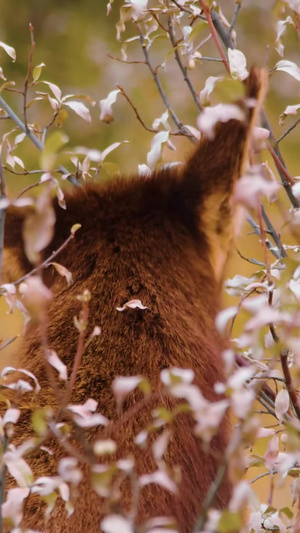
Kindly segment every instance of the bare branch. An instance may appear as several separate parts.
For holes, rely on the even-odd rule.
[[[206,4],[205,0],[200,0],[201,5],[205,15],[211,31],[211,33],[217,47],[223,62],[228,74],[230,74],[230,70],[228,62],[225,55],[218,37],[214,23],[212,19],[212,15],[210,11],[210,10]]]
[[[168,100],[157,73],[157,69],[153,67],[150,60],[148,48],[143,34],[140,25],[137,25],[140,37],[140,41],[141,43],[142,49],[146,62],[163,101],[171,116],[175,124],[181,133],[183,135],[187,137],[194,143],[197,141],[194,135],[192,135],[190,131],[183,124],[179,119],[176,114]]]
[[[5,208],[0,208],[0,280],[1,278],[2,258],[3,258],[4,236],[4,230],[5,212]],[[6,196],[6,187],[5,180],[2,163],[1,160],[1,156],[0,159],[0,200],[5,198]]]
[[[29,25],[31,42],[31,46],[29,56],[28,64],[28,68],[26,76],[24,83],[23,100],[23,111],[24,123],[26,131],[27,133],[28,131],[27,114],[27,97],[28,89],[30,85],[29,81],[32,73],[33,57],[33,55],[35,47],[34,34],[34,29],[31,23]]]
[[[171,43],[173,47],[175,55],[175,58],[183,75],[183,78],[187,85],[192,95],[194,101],[197,107],[200,112],[203,110],[189,76],[187,68],[183,65],[182,60],[180,54],[178,50],[178,42],[176,42],[173,21],[170,16],[168,19],[168,31],[170,38]]]
[[[33,269],[28,273],[12,283],[12,284],[16,286],[27,279],[33,275],[37,274],[39,272],[50,264],[56,256],[60,254],[74,237],[75,237],[75,233],[71,233],[69,236],[59,248],[55,251],[42,263]],[[3,292],[5,291],[0,291],[0,295],[5,293]]]
[[[228,30],[228,33],[230,36],[234,27],[240,10],[242,6],[242,2],[238,3],[237,3],[233,17]]]
[[[278,144],[280,142],[298,125],[300,121],[300,117],[282,134],[278,139],[277,137],[276,143]]]

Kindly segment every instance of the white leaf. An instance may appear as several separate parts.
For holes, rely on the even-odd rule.
[[[275,66],[275,70],[282,71],[288,74],[293,77],[298,81],[300,81],[300,70],[296,63],[292,62],[288,60],[280,60]]]
[[[112,384],[112,389],[117,401],[119,408],[121,407],[127,395],[131,392],[136,389],[136,387],[142,382],[143,378],[139,376],[121,376],[115,378]]]
[[[18,452],[8,451],[3,456],[4,463],[12,477],[16,480],[17,484],[22,488],[28,487],[32,484],[33,480],[33,475],[31,469],[25,460],[16,453]]]
[[[93,444],[93,448],[94,452],[97,456],[99,456],[107,454],[112,454],[116,452],[117,448],[116,442],[111,439],[105,439],[103,440],[98,440]]]
[[[247,61],[246,63],[246,58],[243,53],[239,50],[235,49],[228,49],[228,56],[230,71],[233,79],[242,81],[246,79],[249,74],[246,67]]]
[[[197,121],[197,125],[200,131],[206,135],[210,139],[214,139],[214,131],[215,125],[219,122],[227,122],[232,119],[243,121],[245,119],[245,115],[241,108],[236,105],[230,104],[219,104],[219,105],[212,107],[205,108],[203,112],[199,116]]]
[[[149,308],[145,306],[144,306],[140,300],[134,299],[136,300],[131,300],[127,302],[121,307],[117,307],[116,310],[120,312],[122,312],[129,308],[134,309],[138,308],[139,309],[144,310]]]
[[[55,262],[52,262],[48,264],[48,266],[52,265],[59,274],[61,276],[65,277],[67,281],[68,286],[70,286],[72,283],[72,274],[67,268],[60,264]]]
[[[238,202],[248,207],[253,208],[257,208],[263,196],[267,198],[269,202],[275,201],[277,198],[277,194],[280,188],[280,184],[276,182],[272,181],[267,181],[264,177],[259,174],[249,174],[244,176],[236,183],[234,191],[234,199]]]
[[[284,46],[282,42],[281,38],[285,32],[287,23],[288,24],[290,24],[294,25],[294,23],[291,17],[289,16],[284,20],[279,20],[277,23],[276,28],[277,32],[275,44],[275,48],[281,57],[282,55],[283,57],[284,50]]]
[[[14,62],[16,59],[16,53],[14,48],[6,44],[7,43],[0,42],[0,47],[4,49],[5,51],[12,59]]]
[[[280,116],[280,122],[281,126],[283,124],[286,117],[286,116],[291,115],[296,115],[298,111],[300,108],[300,104],[294,104],[296,105],[291,105],[287,106],[283,113]]]
[[[150,474],[145,474],[141,476],[140,475],[139,482],[140,486],[142,487],[149,484],[154,483],[159,485],[173,493],[177,493],[177,487],[175,483],[167,474],[167,473],[160,470],[158,470]]]
[[[11,366],[7,366],[2,370],[1,375],[2,378],[5,378],[7,374],[11,372],[15,372],[22,373],[31,378],[32,378],[35,383],[35,391],[36,393],[40,391],[42,389],[41,388],[37,379],[34,375],[34,374],[29,371],[25,369],[20,368],[16,369],[16,368]]]
[[[151,143],[151,147],[150,150],[147,155],[147,164],[150,169],[155,169],[157,165],[160,161],[162,156],[162,152],[163,144],[167,143],[169,139],[169,132],[167,131],[161,131],[154,136]]]
[[[295,11],[299,14],[300,14],[300,0],[285,0],[285,2],[291,9]]]
[[[169,113],[169,112],[167,109],[161,116],[157,118],[153,121],[152,128],[157,131],[159,131],[158,130],[161,124],[163,126],[165,130],[169,131],[170,129],[170,127],[168,123]]]
[[[170,436],[169,430],[165,430],[162,434],[157,437],[152,446],[153,454],[154,458],[158,461],[162,459],[167,450],[168,445]]]
[[[289,408],[290,403],[288,391],[285,388],[280,390],[275,399],[275,412],[276,416],[280,422],[282,422]]]
[[[5,521],[12,522],[14,526],[18,526],[22,519],[23,514],[22,511],[23,501],[29,496],[30,490],[29,488],[13,488],[8,491],[7,497],[6,501],[2,505],[2,517]]]
[[[200,101],[201,104],[205,106],[209,104],[210,102],[209,97],[210,95],[213,91],[217,82],[221,81],[225,78],[221,77],[209,76],[206,80],[204,88],[200,93],[199,97]]]
[[[86,121],[90,123],[91,123],[91,117],[90,112],[86,105],[81,102],[71,101],[67,101],[69,102],[64,102],[64,105],[67,106],[72,109],[75,113]]]
[[[116,102],[118,94],[120,93],[120,89],[112,91],[108,94],[107,98],[100,100],[99,104],[100,106],[100,120],[108,124],[109,124],[114,120],[112,108],[112,105]]]
[[[67,374],[67,368],[65,364],[61,361],[57,354],[54,350],[48,350],[47,353],[47,360],[51,366],[52,366],[59,372],[59,376],[62,380],[66,381],[68,377]]]
[[[117,148],[122,144],[127,143],[129,143],[129,141],[125,140],[123,141],[114,143],[103,150],[101,157],[101,159],[102,163],[107,156],[107,155]]]
[[[225,333],[228,322],[237,315],[238,311],[238,307],[236,306],[231,306],[219,312],[216,318],[215,323],[217,328],[220,333]]]
[[[79,484],[82,478],[82,473],[77,464],[78,462],[76,458],[72,457],[65,457],[60,460],[58,467],[58,472],[60,476],[65,482],[70,483],[76,486]]]
[[[9,408],[5,413],[5,414],[3,418],[3,425],[4,425],[8,423],[16,424],[20,416],[21,412],[19,409],[13,408]]]
[[[134,529],[131,523],[126,519],[120,515],[112,514],[105,517],[101,522],[101,528],[104,533],[134,533]]]
[[[61,101],[62,94],[60,88],[56,85],[52,83],[45,81],[40,82],[43,83],[47,85],[51,90],[53,94],[57,100],[58,102],[62,102]]]

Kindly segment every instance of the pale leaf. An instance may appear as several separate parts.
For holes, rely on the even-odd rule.
[[[0,42],[0,47],[4,49],[5,51],[12,59],[14,62],[16,59],[16,53],[14,48],[10,46],[3,42]]]
[[[205,108],[203,112],[199,116],[197,121],[197,125],[200,131],[206,135],[210,139],[214,139],[214,128],[218,122],[227,122],[232,119],[243,121],[245,119],[245,115],[241,108],[235,105],[231,104],[219,104],[219,105],[212,107]]]
[[[136,299],[126,302],[122,307],[117,307],[116,310],[120,312],[122,312],[126,310],[127,309],[139,309],[144,310],[149,308],[145,306],[144,306],[140,300]]]
[[[150,169],[155,169],[157,165],[160,161],[161,160],[162,154],[163,145],[168,142],[169,138],[169,132],[167,131],[161,131],[154,136],[151,143],[151,147],[150,150],[147,155],[147,164]]]
[[[288,411],[290,402],[288,391],[285,389],[281,389],[276,396],[275,401],[275,412],[276,416],[281,423],[284,419],[284,418]]]
[[[287,60],[280,60],[275,66],[275,70],[282,71],[288,74],[294,78],[298,81],[300,81],[300,70],[298,66],[294,62]]]
[[[228,56],[230,71],[233,79],[242,81],[246,79],[249,74],[246,67],[247,61],[246,63],[246,58],[243,53],[239,50],[235,49],[228,49]]]
[[[47,350],[47,359],[48,363],[52,366],[59,372],[59,376],[62,380],[66,381],[68,377],[67,374],[67,368],[65,364],[61,361],[57,354],[54,350]]]
[[[104,518],[101,522],[101,528],[104,533],[134,533],[134,529],[130,521],[120,515],[116,514],[110,514]]]
[[[71,101],[67,101],[69,102],[64,102],[64,105],[67,106],[72,109],[75,113],[86,121],[90,123],[91,123],[91,117],[90,112],[86,105],[81,102]]]
[[[100,120],[108,124],[109,124],[114,120],[112,108],[112,105],[116,102],[118,94],[120,93],[120,89],[112,91],[108,94],[107,98],[100,100],[99,104],[100,106]]]
[[[200,99],[200,103],[205,106],[210,104],[210,100],[209,97],[210,95],[213,91],[215,87],[216,83],[221,81],[225,78],[221,77],[209,76],[206,80],[204,88],[200,93],[199,97]]]

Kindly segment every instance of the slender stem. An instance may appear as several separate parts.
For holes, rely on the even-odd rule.
[[[19,118],[6,102],[0,94],[0,107],[4,109],[10,117],[17,125],[28,137],[39,150],[43,152],[43,146],[39,139],[34,135],[30,129],[26,130],[26,126]],[[63,175],[67,174],[68,176],[67,178],[73,185],[80,186],[80,184],[76,178],[70,174],[64,166],[59,166],[59,170]]]
[[[242,6],[242,3],[237,3],[233,17],[228,30],[228,34],[231,35],[231,33],[234,27],[240,10]]]
[[[283,372],[285,380],[286,388],[288,392],[290,399],[291,403],[296,414],[298,419],[300,419],[300,408],[299,395],[294,387],[293,382],[288,365],[288,358],[289,350],[282,350],[280,357],[281,365]]]
[[[231,75],[229,65],[223,50],[216,31],[212,18],[211,13],[207,5],[206,4],[205,0],[200,0],[201,6],[203,10],[210,28],[212,36],[214,40],[219,52],[222,59],[225,67],[229,75]]]
[[[278,139],[277,137],[276,143],[278,144],[280,142],[298,125],[300,121],[300,117],[282,134]]]
[[[143,34],[140,25],[137,25],[140,36],[140,41],[145,59],[149,69],[152,75],[161,97],[173,120],[176,125],[181,133],[187,137],[194,143],[198,140],[191,133],[183,124],[179,119],[168,100],[157,73],[157,69],[154,69],[152,65],[150,60],[148,48]]]
[[[53,260],[56,256],[60,254],[63,250],[75,236],[75,233],[71,233],[70,235],[62,245],[55,251],[42,263],[36,267],[28,273],[20,278],[16,281],[11,283],[16,286],[38,272],[48,266]],[[0,295],[4,293],[4,291],[0,291]]]
[[[0,278],[1,280],[2,260],[3,256],[4,240],[4,229],[5,213],[5,209],[3,208],[1,209],[0,210]],[[1,160],[1,156],[0,159],[0,200],[5,198],[6,197],[6,193],[5,191],[6,187],[5,180],[2,163]]]
[[[170,38],[171,43],[173,47],[175,55],[175,58],[181,71],[183,75],[183,78],[187,85],[190,91],[194,101],[199,111],[203,111],[202,106],[201,106],[195,90],[188,74],[187,67],[183,65],[180,54],[178,48],[178,44],[175,37],[173,21],[170,16],[168,19],[168,31]]]
[[[26,76],[24,83],[23,100],[23,111],[24,123],[26,131],[27,133],[29,129],[27,121],[27,97],[28,89],[30,85],[29,81],[32,73],[33,57],[35,47],[34,34],[34,29],[31,23],[29,25],[31,42],[31,46],[29,56],[28,64],[28,68]]]
[[[2,533],[3,529],[2,510],[2,504],[4,503],[5,499],[5,492],[6,472],[6,467],[4,463],[2,466],[0,480],[0,533]],[[2,439],[2,457],[7,450],[8,442],[8,438],[6,434],[5,433]]]

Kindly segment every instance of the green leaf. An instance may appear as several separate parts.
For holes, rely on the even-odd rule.
[[[44,64],[46,63],[41,63],[34,68],[32,73],[33,81],[36,82],[39,80],[43,67],[47,66]]]

